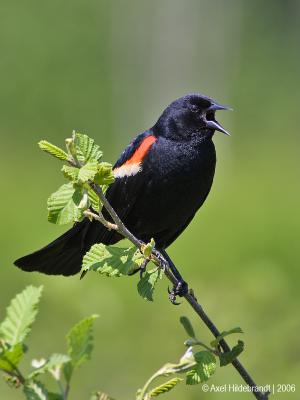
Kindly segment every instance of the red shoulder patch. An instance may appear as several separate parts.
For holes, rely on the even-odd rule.
[[[133,154],[130,159],[129,159],[122,165],[136,164],[141,163],[145,156],[148,152],[153,144],[155,143],[157,139],[155,136],[151,135],[146,137],[145,137]]]
[[[124,162],[121,166],[114,169],[114,174],[116,178],[120,178],[124,177],[133,176],[142,170],[142,162],[145,156],[148,152],[153,144],[156,142],[157,138],[151,135],[144,138],[138,147],[130,158]]]

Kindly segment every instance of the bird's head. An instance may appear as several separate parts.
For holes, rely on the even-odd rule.
[[[229,133],[215,120],[215,112],[218,110],[227,110],[231,108],[221,105],[214,100],[208,97],[198,93],[193,93],[182,97],[174,101],[166,108],[153,128],[154,132],[160,135],[176,140],[188,140],[192,137],[196,136],[202,138],[212,136],[216,130],[224,133],[229,136]]]

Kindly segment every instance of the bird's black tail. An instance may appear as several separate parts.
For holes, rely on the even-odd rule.
[[[51,275],[63,275],[67,276],[77,274],[81,269],[82,259],[84,255],[94,243],[101,242],[108,244],[114,243],[120,239],[115,233],[110,232],[98,222],[90,222],[87,218],[81,222],[76,224],[61,236],[43,248],[33,253],[18,259],[14,263],[16,266],[25,271],[37,271]]]

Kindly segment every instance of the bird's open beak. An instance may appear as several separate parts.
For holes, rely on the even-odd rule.
[[[230,133],[223,128],[219,122],[215,120],[215,111],[220,110],[231,110],[233,109],[227,106],[224,106],[215,102],[211,104],[211,106],[207,109],[206,114],[205,122],[207,128],[219,131],[229,136],[230,136]]]

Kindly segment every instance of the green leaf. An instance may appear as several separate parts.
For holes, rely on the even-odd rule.
[[[82,199],[83,195],[79,187],[75,188],[72,183],[62,185],[55,193],[53,193],[48,199],[47,205],[48,209],[48,221],[55,224],[61,225],[70,223],[76,221],[80,221],[83,216],[83,212],[78,207]]]
[[[25,384],[23,391],[27,400],[49,400],[47,391],[42,383],[38,381],[30,381]]]
[[[183,380],[183,379],[176,377],[172,379],[171,379],[164,383],[151,390],[148,395],[150,397],[148,398],[153,398],[159,396],[159,395],[170,391],[179,383]]]
[[[9,372],[15,370],[16,368],[20,362],[24,354],[24,348],[22,344],[23,343],[19,343],[15,345],[14,346],[7,349],[1,349],[0,354],[0,369],[2,369]]]
[[[89,188],[88,191],[88,196],[92,207],[94,211],[99,212],[102,207],[102,205],[98,196],[92,188]]]
[[[67,160],[68,158],[68,154],[64,151],[58,147],[52,144],[45,140],[41,140],[38,144],[41,149],[51,155],[61,160]]]
[[[142,277],[139,281],[137,286],[138,292],[142,298],[149,301],[153,301],[153,294],[157,281],[161,278],[162,274],[160,269],[159,268],[155,268],[155,269],[148,271],[145,272]]]
[[[14,346],[24,340],[31,330],[31,326],[35,319],[37,312],[37,308],[40,298],[42,290],[42,286],[38,287],[28,286],[27,288],[17,295],[11,302],[7,309],[7,313],[6,317],[0,326],[0,337],[11,346]]]
[[[231,350],[231,351],[225,353],[221,353],[219,357],[220,359],[220,365],[221,367],[231,363],[234,360],[241,354],[244,349],[244,342],[240,340],[239,340],[237,344]]]
[[[145,245],[144,246],[143,245],[141,250],[142,252],[145,257],[145,258],[149,258],[155,246],[155,242],[153,238],[151,238],[151,241]]]
[[[67,165],[65,165],[62,167],[62,171],[65,177],[71,181],[73,182],[77,182],[79,172],[79,168]]]
[[[85,255],[83,258],[82,271],[96,271],[107,276],[112,277],[117,277],[127,275],[135,270],[139,267],[138,261],[141,256],[137,252],[136,247],[124,248],[113,246],[101,244],[94,244],[91,248]]]
[[[43,374],[50,371],[51,370],[56,370],[58,374],[62,366],[71,360],[69,356],[63,354],[59,354],[55,353],[49,357],[41,367],[37,368],[30,374],[28,378],[31,379],[41,374]]]
[[[188,335],[193,338],[195,338],[195,333],[192,325],[189,319],[185,316],[181,316],[180,318],[180,322],[185,330],[187,334]]]
[[[102,163],[98,164],[98,169],[97,173],[94,178],[94,182],[99,185],[109,185],[114,182],[115,178],[113,173],[112,166],[110,163],[104,162],[100,162]]]
[[[75,133],[75,142],[77,157],[80,162],[84,164],[88,162],[89,161],[98,161],[101,159],[102,155],[103,154],[98,145],[96,145],[94,140],[90,138],[86,135],[85,134]]]
[[[194,354],[195,361],[197,362],[196,366],[191,369],[191,370],[187,372],[186,377],[186,385],[194,385],[203,382],[207,381],[214,373],[216,369],[216,361],[215,356],[211,353],[207,351],[202,351]]]
[[[242,329],[240,327],[236,327],[228,331],[223,331],[216,339],[211,342],[211,346],[215,348],[217,348],[219,344],[220,341],[225,337],[232,334],[237,333],[243,333]]]
[[[99,316],[93,315],[77,323],[67,335],[68,351],[71,361],[65,364],[64,369],[65,378],[69,382],[71,378],[74,369],[78,368],[81,364],[90,359],[93,346],[93,326],[94,320]]]
[[[90,161],[88,162],[80,168],[78,176],[78,182],[83,183],[87,182],[91,180],[91,182],[94,178],[98,170],[98,162],[96,161]]]

